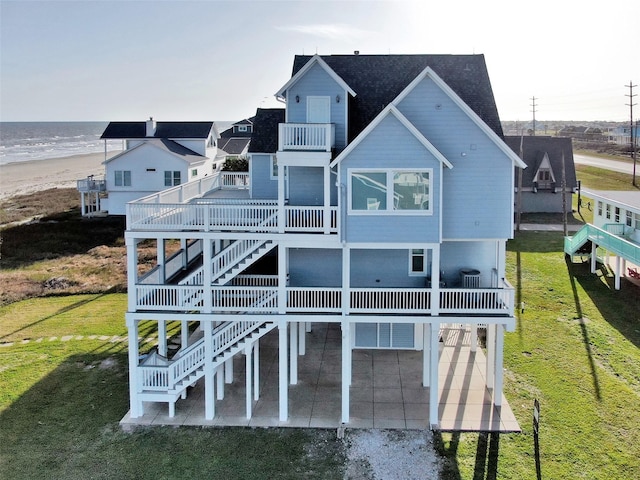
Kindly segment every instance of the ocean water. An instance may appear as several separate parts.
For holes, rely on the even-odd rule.
[[[109,122],[0,122],[0,164],[54,158],[58,158],[81,154],[100,153],[105,151],[105,141],[99,138]],[[122,142],[118,140],[107,140],[107,151],[122,150]]]

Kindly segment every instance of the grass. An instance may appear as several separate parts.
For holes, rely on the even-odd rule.
[[[577,178],[581,181],[582,188],[588,188],[600,190],[637,190],[639,187],[634,187],[632,182],[633,176],[625,173],[612,171],[585,165],[575,164]]]

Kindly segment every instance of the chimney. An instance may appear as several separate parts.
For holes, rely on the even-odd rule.
[[[354,55],[359,55],[360,53],[360,51],[359,50],[355,50],[354,53]]]
[[[156,127],[156,123],[153,119],[153,117],[149,117],[149,120],[146,121],[146,137],[154,137],[155,135]]]

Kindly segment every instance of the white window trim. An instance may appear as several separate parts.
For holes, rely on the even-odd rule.
[[[277,157],[274,155],[270,155],[270,179],[273,180],[278,180],[277,169]],[[275,170],[276,174],[274,176],[274,167],[276,167]]]
[[[131,171],[129,170],[115,170],[114,173],[114,186],[117,187],[121,188],[130,187],[132,186],[132,178]],[[120,173],[121,181],[119,185],[117,181],[118,173]],[[126,180],[126,178],[128,172],[128,184]]]
[[[429,216],[433,216],[433,187],[434,185],[433,168],[356,168],[347,170],[347,189],[348,211],[348,215],[374,215]],[[393,172],[407,172],[428,173],[429,177],[429,192],[428,194],[429,210],[397,210],[393,209]],[[387,209],[383,210],[354,210],[352,207],[352,175],[355,173],[387,173]]]
[[[408,275],[414,277],[425,277],[427,274],[427,249],[421,249],[415,248],[417,249],[408,249]],[[422,250],[423,266],[423,271],[413,271],[413,261],[414,255],[413,250]],[[417,256],[418,254],[414,254]]]

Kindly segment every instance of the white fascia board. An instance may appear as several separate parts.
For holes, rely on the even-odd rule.
[[[370,249],[379,250],[396,250],[419,249],[432,249],[439,248],[439,243],[427,242],[423,243],[415,242],[404,243],[398,242],[385,243],[365,242],[348,242],[343,245],[347,248],[352,249],[372,250]]]
[[[309,69],[316,63],[322,67],[346,92],[355,97],[356,93],[334,70],[330,68],[322,58],[317,53],[275,94],[276,98],[286,98],[286,91],[300,79],[304,76]]]
[[[331,163],[330,166],[333,167],[344,159],[383,121],[388,115],[392,115],[431,153],[443,164],[450,168],[454,167],[439,150],[427,139],[420,132],[398,109],[393,103],[387,106],[358,136],[354,141],[349,144]]]
[[[478,116],[430,67],[426,67],[391,103],[397,106],[424,78],[428,77],[475,123],[498,147],[517,166],[524,169],[526,165],[512,149]]]

